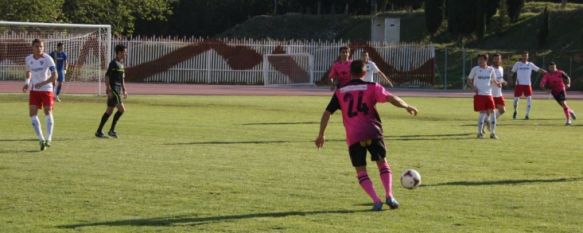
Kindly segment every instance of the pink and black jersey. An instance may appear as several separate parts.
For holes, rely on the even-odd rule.
[[[545,73],[541,81],[540,85],[551,89],[551,92],[554,94],[560,93],[560,92],[565,90],[566,88],[563,78],[564,78],[564,73],[562,70],[558,70],[554,72],[549,72]]]
[[[349,60],[345,62],[343,61],[338,61],[334,63],[328,76],[331,80],[337,77],[339,86],[343,86],[347,84],[351,80],[350,67],[352,61],[350,60]]]
[[[332,113],[339,109],[342,111],[344,125],[346,132],[346,139],[348,146],[362,141],[372,139],[378,139],[383,137],[383,131],[381,121],[375,106],[379,102],[386,102],[388,97],[393,96],[383,87],[377,83],[366,82],[359,79],[353,79],[341,88],[337,89],[326,110]]]

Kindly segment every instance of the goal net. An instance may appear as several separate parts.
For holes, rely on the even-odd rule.
[[[268,86],[287,85],[314,85],[313,71],[314,63],[312,54],[302,53],[299,54],[265,54],[263,57],[263,71],[264,85]]]
[[[48,54],[56,50],[57,44],[63,43],[63,51],[67,54],[68,66],[65,81],[90,82],[96,82],[95,88],[96,94],[101,94],[102,90],[101,83],[107,67],[107,61],[111,59],[111,25],[62,24],[18,22],[0,21],[0,80],[23,80],[24,76],[25,66],[24,61],[25,57],[32,53],[31,44],[34,39],[40,39],[44,41],[44,52]]]

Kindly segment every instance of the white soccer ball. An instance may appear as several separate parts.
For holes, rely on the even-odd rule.
[[[402,187],[409,189],[413,189],[418,187],[421,183],[421,178],[420,173],[413,169],[409,169],[402,173],[400,179]]]

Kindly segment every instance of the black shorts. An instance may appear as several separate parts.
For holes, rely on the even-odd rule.
[[[363,141],[353,144],[349,146],[349,151],[351,162],[354,167],[366,166],[366,155],[367,149],[370,154],[372,161],[377,161],[386,157],[386,148],[382,138],[380,139],[375,139]]]
[[[114,91],[112,89],[112,97],[108,97],[107,104],[108,107],[116,107],[117,105],[122,103],[122,99],[120,94],[118,93],[120,92]]]
[[[560,104],[561,102],[566,100],[566,94],[564,90],[558,93],[552,93],[553,96],[556,101]]]

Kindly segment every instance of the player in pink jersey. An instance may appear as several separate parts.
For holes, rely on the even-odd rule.
[[[496,78],[494,68],[487,65],[488,55],[486,54],[480,54],[478,57],[478,66],[473,67],[468,77],[468,85],[473,88],[475,93],[474,98],[474,111],[479,112],[478,123],[478,131],[477,138],[484,138],[483,131],[483,124],[489,117],[489,128],[491,133],[490,138],[497,139],[496,132],[496,116],[494,113],[495,103],[492,94],[492,87],[499,84]]]
[[[573,110],[567,105],[566,98],[566,89],[570,87],[571,79],[564,71],[557,69],[556,63],[552,62],[549,65],[549,72],[545,73],[540,83],[540,87],[543,89],[547,88],[551,90],[551,93],[555,99],[563,108],[566,119],[565,125],[572,125],[572,120],[576,120],[576,116]]]
[[[340,47],[340,55],[338,60],[333,64],[328,76],[332,84],[331,89],[333,90],[336,88],[346,85],[351,80],[350,69],[350,65],[352,61],[350,59],[350,48],[346,47]]]
[[[43,52],[44,48],[44,42],[38,39],[34,39],[32,43],[32,51],[33,53],[25,58],[26,72],[26,77],[24,86],[22,87],[22,91],[25,92],[30,89],[29,102],[29,115],[32,121],[32,125],[39,141],[41,151],[51,145],[54,122],[52,111],[54,103],[53,90],[53,84],[57,77],[57,73],[54,61],[49,55]],[[44,106],[45,119],[47,130],[47,138],[44,137],[42,131],[40,121],[37,115],[39,109],[43,109]]]
[[[366,150],[371,154],[371,160],[376,161],[385,191],[386,203],[392,209],[398,208],[399,204],[392,194],[392,175],[390,167],[386,159],[386,150],[383,138],[383,131],[381,121],[375,106],[379,103],[389,102],[395,106],[406,109],[411,115],[417,115],[417,109],[396,96],[386,91],[384,87],[377,83],[367,82],[363,81],[362,79],[366,73],[365,62],[358,60],[352,62],[350,69],[353,79],[344,86],[337,89],[322,116],[320,126],[320,130],[315,142],[316,148],[322,148],[324,144],[325,140],[324,134],[331,114],[340,109],[342,113],[343,121],[346,132],[346,140],[352,165],[355,167],[358,179],[361,187],[370,197],[374,203],[373,210],[378,211],[382,210],[383,202],[377,195],[372,183],[368,176],[366,168]]]

